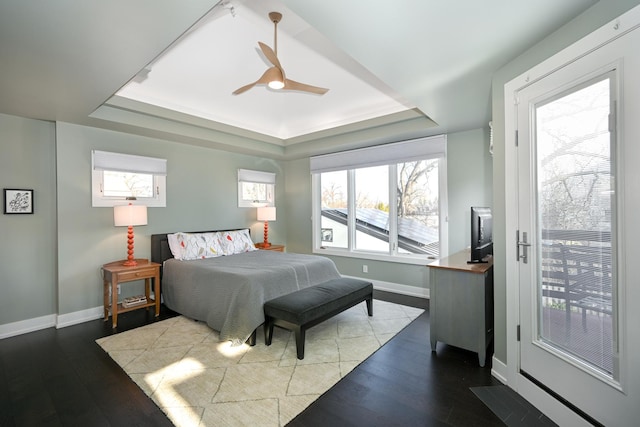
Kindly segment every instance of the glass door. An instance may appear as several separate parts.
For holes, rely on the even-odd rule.
[[[640,168],[631,153],[638,154],[640,98],[640,55],[634,46],[640,43],[640,31],[634,31],[573,61],[516,92],[518,202],[516,242],[518,261],[520,336],[518,373],[594,425],[633,425],[640,415],[640,409],[633,390],[638,379],[634,351],[638,346],[638,334],[632,333],[627,326],[637,324],[640,310],[629,308],[627,297],[635,292],[635,280],[629,262],[638,258],[640,251],[629,232],[637,229],[637,213],[640,203],[630,183],[639,182]]]

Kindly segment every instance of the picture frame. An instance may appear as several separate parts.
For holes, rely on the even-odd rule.
[[[4,214],[34,214],[34,201],[33,197],[34,191],[33,189],[8,189],[4,188]]]

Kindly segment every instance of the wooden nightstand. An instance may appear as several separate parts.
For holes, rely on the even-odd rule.
[[[284,252],[285,248],[285,246],[283,245],[279,245],[273,244],[270,246],[266,247],[256,244],[256,247],[261,250],[266,250],[275,251]]]
[[[122,265],[124,261],[117,261],[103,265],[104,317],[104,321],[108,321],[109,313],[111,311],[113,328],[117,327],[117,314],[141,308],[147,308],[155,305],[155,317],[159,316],[160,312],[160,263],[149,262],[147,259],[136,259],[138,265],[130,267]],[[121,283],[141,280],[145,279],[145,295],[148,302],[130,307],[124,307],[118,303],[118,284]],[[154,299],[150,298],[151,284],[151,279],[153,279],[154,285]],[[109,289],[111,289],[111,301],[109,301]]]

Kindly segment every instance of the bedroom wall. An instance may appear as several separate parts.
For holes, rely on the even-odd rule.
[[[284,175],[279,162],[256,157],[164,141],[157,139],[57,122],[58,214],[58,314],[76,313],[102,306],[102,283],[100,265],[126,257],[126,229],[113,226],[113,208],[91,208],[90,180],[91,176],[91,150],[95,149],[166,158],[168,162],[167,189],[167,206],[163,208],[148,208],[148,226],[135,227],[135,256],[141,258],[150,258],[150,235],[156,233],[245,227],[249,226],[255,241],[261,240],[263,223],[257,222],[255,208],[237,208],[237,168],[243,168],[267,171],[276,173],[276,207],[284,196]],[[276,221],[270,224],[270,240],[275,242],[286,241],[287,211],[281,207],[278,211]],[[141,293],[143,283],[123,285],[123,294]],[[93,311],[84,313],[91,317]]]
[[[494,132],[494,166],[493,170],[494,218],[494,312],[495,319],[494,356],[506,365],[508,361],[506,357],[506,287],[505,258],[511,249],[507,244],[513,240],[508,238],[504,227],[505,197],[505,150],[504,120],[505,102],[504,85],[527,70],[639,4],[640,0],[601,0],[592,7],[497,71],[494,75],[492,83],[492,109]]]
[[[447,170],[449,209],[449,253],[454,253],[469,246],[470,205],[492,206],[492,158],[488,151],[489,135],[488,128],[448,134],[447,155]],[[288,250],[298,252],[308,253],[312,252],[311,207],[311,180],[309,158],[285,162],[286,188],[285,187],[286,204],[289,215],[286,229]],[[426,266],[403,264],[354,258],[331,256],[342,274],[402,285],[402,292],[423,297],[428,286],[428,270]],[[368,264],[368,273],[362,273],[362,264]]]
[[[0,325],[19,320],[52,316],[56,310],[56,231],[55,127],[53,123],[0,114],[0,183],[2,188],[26,189],[34,189],[34,215],[0,215],[0,229],[2,236],[2,245],[0,245]]]

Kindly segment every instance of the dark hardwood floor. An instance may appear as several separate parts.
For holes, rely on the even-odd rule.
[[[120,315],[117,331],[112,331],[110,323],[97,320],[61,329],[52,328],[0,340],[0,426],[171,426],[170,422],[160,410],[94,341],[100,337],[130,329],[155,321],[145,310],[137,310]],[[470,426],[502,426],[500,419],[473,394],[469,387],[499,385],[498,381],[491,377],[489,354],[486,367],[480,369],[476,354],[439,343],[437,353],[430,352],[428,311],[417,319],[292,421],[290,426]],[[425,300],[405,297],[376,291],[375,298],[426,308]],[[163,306],[160,319],[176,315]]]

